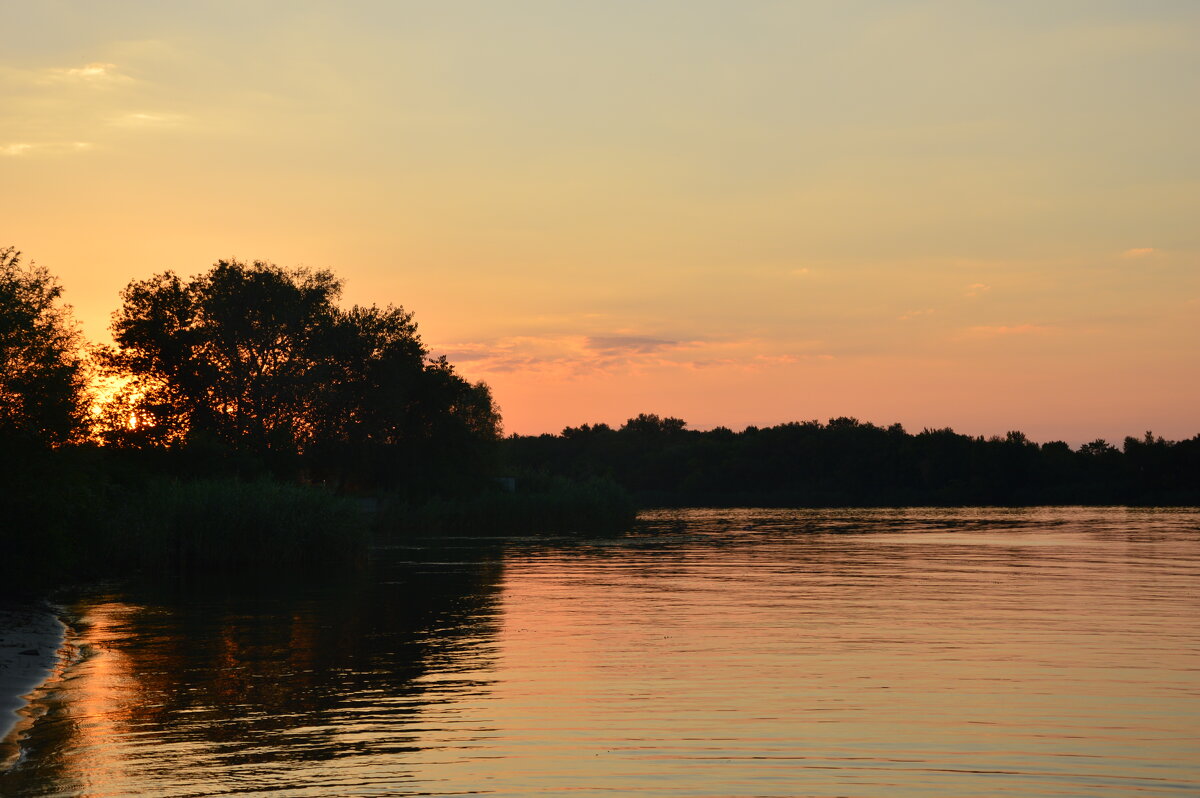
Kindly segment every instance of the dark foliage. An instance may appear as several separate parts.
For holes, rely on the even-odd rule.
[[[19,252],[11,247],[0,251],[0,446],[56,445],[80,438],[84,428],[86,403],[85,378],[78,334],[66,307],[60,302],[62,289],[44,268],[22,265]]]
[[[843,416],[824,423],[809,421],[734,432],[724,427],[705,432],[687,430],[682,420],[642,414],[616,430],[604,424],[565,428],[560,435],[514,436],[503,441],[503,459],[510,470],[531,469],[575,478],[608,477],[633,493],[643,506],[877,506],[916,505],[1147,504],[1200,504],[1200,436],[1175,443],[1148,434],[1142,439],[1127,437],[1121,450],[1100,439],[1073,450],[1064,442],[1034,443],[1018,431],[987,439],[958,434],[949,429],[926,429],[914,436],[897,424],[884,428]]]
[[[490,462],[500,419],[485,385],[464,381],[444,359],[430,359],[410,313],[395,307],[337,307],[341,284],[330,272],[283,268],[260,262],[221,261],[206,273],[184,280],[169,271],[128,285],[112,326],[117,347],[106,355],[110,371],[130,380],[105,414],[102,435],[109,444],[138,449],[173,448],[189,451],[188,463],[224,462],[240,474],[262,468],[284,479],[303,477],[342,489],[430,491],[446,480],[480,480]]]
[[[0,252],[0,590],[131,573],[229,572],[257,577],[273,570],[303,571],[363,559],[372,519],[342,493],[390,494],[395,506],[418,507],[444,531],[452,514],[436,506],[456,507],[458,521],[496,516],[522,531],[567,525],[575,514],[589,522],[631,512],[627,495],[576,485],[509,502],[482,491],[491,484],[500,419],[487,386],[464,381],[444,358],[429,358],[411,314],[398,307],[338,307],[341,283],[329,272],[225,261],[188,280],[168,272],[128,284],[112,325],[116,346],[97,355],[107,375],[122,387],[93,423],[89,416],[82,343],[60,299],[61,289],[45,269],[22,267],[17,251]]]
[[[222,571],[255,579],[271,571],[300,572],[359,562],[365,551],[370,523],[354,502],[317,487],[292,484],[263,477],[251,480],[230,478],[181,480],[159,476],[138,453],[84,444],[53,448],[29,447],[13,458],[11,448],[0,460],[0,476],[6,488],[0,492],[0,592],[132,573],[174,575]]]

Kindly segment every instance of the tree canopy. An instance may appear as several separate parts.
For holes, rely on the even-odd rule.
[[[61,302],[62,289],[46,269],[31,264],[23,265],[18,251],[11,247],[0,251],[0,439],[52,445],[64,443],[81,436],[85,425],[87,401],[84,362],[80,353],[80,338],[67,306]]]
[[[417,477],[451,455],[482,464],[488,445],[499,437],[499,417],[486,385],[467,383],[444,359],[430,359],[411,314],[398,306],[339,308],[341,282],[329,271],[284,268],[260,261],[220,261],[207,272],[185,279],[169,271],[129,283],[111,325],[116,346],[106,357],[111,371],[129,379],[107,414],[105,437],[112,443],[139,446],[189,446],[213,444],[259,458],[275,470],[305,469],[316,478],[377,486]]]

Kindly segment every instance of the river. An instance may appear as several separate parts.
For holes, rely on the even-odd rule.
[[[1143,796],[1200,794],[1200,509],[1043,508],[861,511],[697,510],[646,512],[629,534],[610,538],[461,539],[380,547],[368,575],[258,585],[249,580],[90,589],[65,604],[76,659],[42,695],[20,764],[0,778],[4,796],[414,795],[735,796]]]

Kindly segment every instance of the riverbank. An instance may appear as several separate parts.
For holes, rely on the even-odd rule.
[[[19,758],[19,737],[33,720],[29,710],[29,697],[50,678],[60,663],[66,628],[48,604],[0,602],[0,772],[7,771]]]

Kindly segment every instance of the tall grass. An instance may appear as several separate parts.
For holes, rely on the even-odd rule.
[[[0,493],[0,592],[14,592],[67,582],[143,574],[166,575],[223,571],[265,575],[269,572],[307,572],[361,562],[366,557],[370,536],[370,523],[354,501],[340,498],[320,489],[272,481],[243,482],[232,478],[182,481],[144,476],[128,483],[82,478],[63,469],[8,483]]]
[[[594,479],[578,482],[559,477],[534,476],[519,478],[517,492],[508,492],[498,488],[464,496],[436,497],[419,504],[394,500],[386,502],[378,518],[378,528],[384,534],[463,534],[480,536],[526,534],[597,534],[621,532],[627,529],[636,516],[636,509],[628,493],[610,480]]]
[[[320,488],[270,480],[245,481],[230,477],[182,480],[151,475],[143,468],[108,468],[121,462],[99,451],[48,452],[19,458],[0,456],[0,592],[85,580],[136,575],[231,574],[255,576],[326,573],[366,560],[373,526],[382,533],[496,535],[617,533],[629,528],[636,512],[630,496],[613,482],[597,478],[577,483],[561,477],[529,476],[519,479],[516,493],[496,487],[423,500],[392,498],[373,519],[363,512],[360,500],[339,497]]]
[[[271,481],[242,482],[232,479],[186,481],[158,480],[117,497],[107,536],[112,559],[136,568],[164,568],[174,571],[248,568],[269,570],[323,567],[363,558],[369,541],[368,523],[356,504],[319,489]]]

